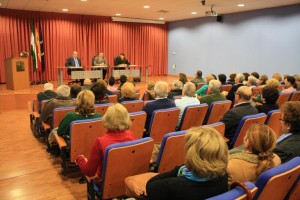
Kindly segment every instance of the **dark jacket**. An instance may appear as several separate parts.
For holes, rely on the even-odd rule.
[[[164,109],[176,107],[174,101],[167,98],[162,98],[164,99],[158,99],[148,103],[144,106],[143,111],[145,111],[147,115],[146,120],[145,127],[146,131],[148,131],[150,124],[151,118],[154,111],[160,109]]]
[[[121,97],[118,99],[119,104],[120,103],[127,101],[131,101],[138,100],[138,99],[134,97],[135,98]]]
[[[224,193],[228,190],[228,178],[227,174],[221,177],[208,181],[202,182],[198,182],[190,180],[184,177],[178,177],[177,174],[180,167],[177,167],[171,171],[155,176],[148,181],[146,186],[147,196],[149,200],[201,200]]]
[[[240,87],[244,85],[241,83],[240,83],[238,84],[233,85],[230,91],[228,92],[227,97],[226,95],[227,100],[231,100],[233,102],[235,99],[235,93],[238,89]]]
[[[292,159],[292,158],[300,156],[300,133],[296,134],[293,134],[290,136],[281,141],[282,142],[277,143],[275,149],[272,151],[275,153],[281,158],[281,162],[284,163]]]
[[[119,66],[117,65],[123,64],[130,65],[129,61],[125,58],[122,60],[120,56],[117,56],[114,61],[114,66]]]
[[[279,107],[277,103],[273,104],[264,104],[256,106],[256,108],[258,111],[258,113],[263,113],[267,114],[268,112],[272,110],[276,110],[280,108]]]
[[[182,89],[176,89],[172,90],[168,93],[168,97],[169,99],[173,99],[174,96],[181,96],[182,94]]]
[[[44,100],[49,100],[53,98],[57,97],[57,93],[51,90],[46,90],[46,91],[38,93],[37,96],[37,100],[38,98],[39,102],[42,102]]]
[[[67,67],[73,66],[72,67],[76,66],[75,61],[73,57],[68,57],[70,58],[67,58],[65,65]],[[78,57],[77,60],[80,67],[81,65],[81,61]],[[68,70],[68,75],[71,75],[71,71],[73,70],[69,69]]]
[[[76,101],[73,100],[69,97],[63,97],[59,96],[55,98],[46,103],[44,108],[41,114],[41,118],[43,122],[45,122],[51,126],[52,129],[56,127],[52,127],[53,125],[53,110],[56,108],[63,107],[74,106],[76,105]]]
[[[256,114],[258,113],[257,109],[251,105],[250,101],[249,103],[244,103],[237,105],[233,108],[227,111],[224,116],[221,120],[225,125],[225,136],[230,140],[233,138],[237,128],[241,120],[244,116]]]

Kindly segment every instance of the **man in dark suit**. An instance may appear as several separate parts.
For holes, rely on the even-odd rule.
[[[71,57],[67,58],[65,65],[67,67],[81,67],[81,61],[78,57],[78,55],[77,51],[74,51]],[[82,67],[81,69],[73,69],[69,68],[67,71],[68,75],[71,75],[71,71],[83,71]],[[81,85],[83,85],[83,80],[85,79],[80,79]]]
[[[250,101],[252,93],[251,89],[249,87],[245,86],[240,86],[242,87],[239,87],[235,94],[235,103],[236,103],[233,108],[227,111],[224,116],[221,120],[225,125],[225,136],[231,141],[232,137],[233,138],[240,121],[244,116],[256,114],[258,113],[257,109],[251,105]]]
[[[245,80],[245,76],[242,74],[237,74],[235,78],[235,85],[233,85],[231,89],[228,93],[226,97],[228,99],[226,100],[231,100],[233,102],[235,98],[235,93],[238,89],[239,87],[243,86],[243,81]]]
[[[114,62],[114,66],[125,65],[130,65],[129,61],[125,58],[125,54],[124,53],[120,53],[120,55],[115,58]]]
[[[176,106],[173,100],[167,98],[168,92],[168,85],[166,82],[162,81],[158,81],[155,85],[154,90],[156,94],[156,100],[153,101],[148,103],[144,106],[143,111],[145,111],[147,115],[146,120],[145,127],[146,131],[148,131],[153,112],[156,110],[170,108],[176,107]]]

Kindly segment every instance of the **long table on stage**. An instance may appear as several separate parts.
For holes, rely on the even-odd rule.
[[[82,67],[57,67],[58,73],[58,86],[63,84],[63,80],[64,70],[72,69],[79,70],[81,71],[71,71],[71,79],[77,79],[94,78],[98,78],[96,79],[102,78],[102,70],[108,67],[106,66],[93,66],[89,68],[85,68],[88,70],[82,71],[85,69]]]
[[[142,68],[145,68],[145,78],[147,83],[148,81],[148,67],[151,67],[147,65],[142,66],[144,65],[121,65],[119,66],[109,67],[109,75],[111,76],[115,76],[113,77],[118,78],[122,75],[124,75],[131,78],[139,78],[142,82]]]

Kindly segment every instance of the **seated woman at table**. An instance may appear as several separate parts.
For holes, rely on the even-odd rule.
[[[130,65],[129,61],[127,60],[124,53],[120,53],[120,55],[116,57],[115,56],[114,62],[114,66],[125,65]]]
[[[109,107],[106,113],[103,117],[103,122],[104,126],[108,131],[101,137],[97,138],[97,139],[92,147],[89,158],[88,159],[81,155],[77,156],[75,161],[80,168],[81,172],[90,177],[97,176],[99,179],[101,175],[102,163],[103,165],[104,154],[106,147],[112,144],[123,142],[132,141],[136,139],[132,131],[128,130],[131,126],[131,121],[128,113],[125,107],[118,103]],[[114,166],[119,167],[121,171],[123,166]]]
[[[147,182],[146,189],[148,200],[162,200],[166,199],[179,200],[195,200],[204,199],[221,194],[228,190],[228,179],[226,171],[228,160],[228,147],[221,135],[213,128],[200,126],[189,129],[185,135],[185,152],[186,156],[184,165],[175,167],[174,169],[168,172],[156,175]]]
[[[137,97],[136,99],[135,94],[136,92],[133,84],[129,82],[125,82],[121,88],[121,96],[118,100],[119,103],[126,101],[130,101],[137,100]]]
[[[262,124],[253,124],[248,130],[244,139],[244,144],[243,149],[238,148],[230,150],[229,161],[227,170],[228,174],[228,182],[229,186],[234,182],[238,181],[243,182],[249,181],[254,183],[260,174],[268,169],[281,164],[281,160],[277,155],[273,153],[273,149],[275,148],[277,136],[272,129],[266,125]]]

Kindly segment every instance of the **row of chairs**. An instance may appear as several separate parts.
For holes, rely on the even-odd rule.
[[[95,195],[100,199],[110,199],[116,197],[124,196],[125,190],[124,179],[129,176],[145,173],[148,171],[149,162],[154,143],[153,138],[143,138],[143,139],[111,145],[107,147],[104,157],[104,160],[101,177],[102,181],[101,186],[97,185],[91,179],[87,184],[88,199],[95,199]],[[260,175],[255,185],[252,183],[246,183],[253,194],[253,199],[284,199],[290,190],[289,196],[296,198],[299,193],[299,189],[300,157],[297,157],[286,163],[274,168],[268,170]],[[163,139],[158,157],[156,161],[156,165],[155,172],[162,173],[168,171],[181,164],[184,163],[184,137],[185,131],[166,134]],[[245,192],[239,188],[236,188],[218,196],[210,198],[211,200],[232,199],[246,199]],[[122,170],[119,170],[117,166],[122,166]]]

